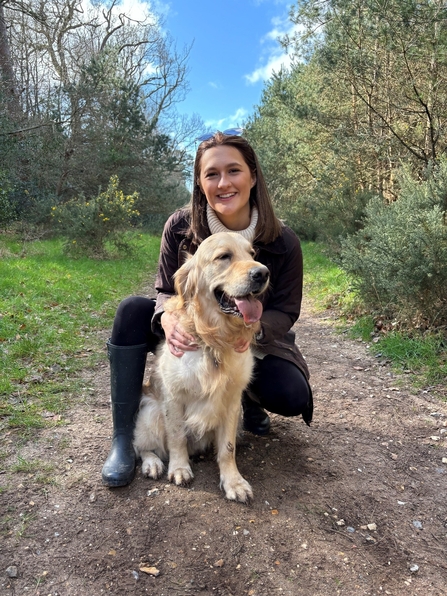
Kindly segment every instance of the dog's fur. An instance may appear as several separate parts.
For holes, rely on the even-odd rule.
[[[197,252],[177,272],[175,278],[176,295],[165,304],[165,311],[176,313],[183,329],[198,339],[199,350],[186,352],[179,358],[172,356],[165,341],[158,350],[155,370],[145,397],[143,397],[135,428],[134,445],[137,455],[142,457],[142,473],[152,478],[159,478],[164,469],[163,460],[169,460],[168,479],[178,485],[188,484],[193,478],[188,456],[207,449],[212,443],[216,448],[221,485],[228,499],[245,502],[252,497],[252,488],[238,471],[235,460],[236,435],[240,418],[242,392],[249,383],[253,366],[253,357],[250,349],[241,353],[233,349],[238,340],[253,341],[254,334],[259,330],[259,319],[262,309],[255,297],[266,290],[269,280],[268,268],[253,260],[253,251],[249,242],[236,233],[217,233],[202,242]]]

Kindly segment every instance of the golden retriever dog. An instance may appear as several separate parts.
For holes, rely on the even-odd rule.
[[[201,243],[197,251],[175,274],[176,295],[166,302],[165,311],[176,313],[184,330],[197,338],[198,350],[185,352],[180,358],[173,356],[165,342],[158,349],[155,367],[146,396],[142,398],[134,435],[134,448],[142,460],[142,474],[152,478],[159,478],[164,470],[163,461],[168,461],[168,479],[178,485],[187,485],[193,478],[189,457],[214,445],[220,472],[220,484],[228,499],[244,502],[252,498],[252,488],[238,471],[235,459],[236,437],[240,420],[242,392],[250,381],[254,360],[250,349],[239,353],[233,348],[242,341],[252,341],[258,329],[263,307],[257,297],[267,289],[269,281],[269,269],[253,259],[254,252],[250,243],[237,233],[223,233],[213,234]]]

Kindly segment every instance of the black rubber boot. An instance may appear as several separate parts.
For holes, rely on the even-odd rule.
[[[243,412],[243,425],[244,429],[258,436],[264,436],[268,434],[270,429],[270,419],[266,411],[261,407],[259,403],[250,398],[246,391],[244,392],[242,400]]]
[[[132,444],[135,416],[140,403],[147,353],[147,344],[132,346],[116,346],[108,342],[107,344],[111,375],[111,398],[113,426],[112,447],[102,470],[102,480],[108,487],[117,487],[129,484],[134,479],[136,460],[136,455]]]

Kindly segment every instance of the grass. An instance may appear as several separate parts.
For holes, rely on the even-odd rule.
[[[70,396],[81,387],[75,373],[82,369],[92,367],[105,357],[104,342],[98,335],[105,329],[110,329],[118,302],[127,295],[137,292],[139,287],[153,278],[159,251],[159,238],[142,234],[134,237],[135,251],[131,257],[107,260],[95,260],[87,258],[71,259],[63,254],[61,240],[34,241],[24,245],[12,236],[0,235],[0,357],[2,373],[0,380],[0,416],[3,425],[24,430],[61,422],[60,417],[70,403]]]
[[[302,244],[304,263],[304,276],[305,296],[311,299],[313,306],[320,311],[335,307],[342,312],[347,314],[355,310],[358,300],[354,292],[352,291],[350,282],[346,274],[333,262],[325,255],[324,246],[320,244],[312,242],[303,242]]]
[[[44,462],[40,460],[27,460],[18,455],[17,463],[10,467],[10,471],[14,473],[22,473],[33,474],[39,472],[51,472],[53,469],[53,465]]]
[[[416,386],[444,384],[447,378],[447,337],[442,332],[422,333],[416,331],[393,331],[379,335],[375,332],[373,315],[361,314],[363,309],[360,300],[352,290],[349,279],[346,274],[325,255],[323,246],[304,242],[303,249],[305,274],[304,279],[304,294],[310,298],[313,305],[320,312],[334,307],[339,315],[340,329],[348,330],[351,337],[360,338],[368,345],[371,352],[388,360],[396,371],[409,371],[414,374],[413,381]]]
[[[28,527],[32,521],[37,517],[33,514],[21,513],[19,516],[20,521],[19,522],[18,528],[16,529],[15,534],[17,538],[24,538],[28,529]]]

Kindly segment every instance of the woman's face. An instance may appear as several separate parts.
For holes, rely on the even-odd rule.
[[[214,210],[221,221],[229,230],[242,230],[248,227],[250,223],[250,207],[249,200],[251,188],[256,184],[256,176],[251,172],[240,151],[231,145],[220,145],[206,150],[201,157],[199,183],[202,191],[205,195],[208,203]]]

